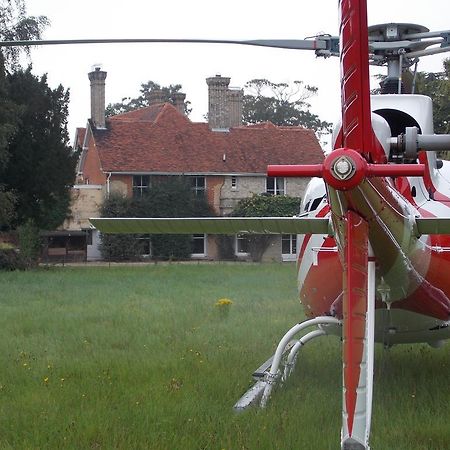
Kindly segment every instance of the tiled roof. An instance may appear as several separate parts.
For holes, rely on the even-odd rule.
[[[311,164],[320,163],[323,159],[322,150],[313,131],[300,127],[277,127],[270,123],[232,128],[228,131],[211,131],[206,123],[193,123],[169,103],[155,105],[113,117],[107,120],[107,130],[94,130],[94,136],[103,172],[197,173],[265,173],[267,164]]]
[[[134,122],[139,121],[154,122],[164,107],[166,103],[159,103],[161,104],[156,104],[149,107],[142,108],[125,113],[113,116],[108,119],[114,121],[130,121]]]
[[[81,147],[83,146],[86,130],[86,128],[78,127],[80,128],[76,128],[76,130],[74,148]]]

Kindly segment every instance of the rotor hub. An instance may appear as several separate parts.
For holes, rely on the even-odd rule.
[[[346,156],[341,156],[333,162],[332,169],[332,174],[339,180],[343,180],[350,179],[353,175],[355,171],[354,163],[353,163],[352,159]]]
[[[338,190],[351,190],[360,184],[366,176],[367,168],[367,163],[361,154],[352,149],[337,149],[327,156],[323,165],[323,177],[330,186]]]

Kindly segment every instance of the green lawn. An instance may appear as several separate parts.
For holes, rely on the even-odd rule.
[[[286,386],[277,391],[266,409],[236,414],[231,407],[249,385],[252,371],[271,354],[285,330],[304,317],[296,299],[296,271],[294,265],[214,264],[185,265],[173,264],[124,267],[69,267],[27,272],[0,273],[0,449],[153,449],[157,450],[222,449],[318,450],[339,448],[341,393],[340,344],[337,338],[327,336],[305,348],[296,371]],[[422,345],[377,349],[372,450],[450,450],[450,379],[449,348],[435,350]],[[234,301],[225,315],[215,304],[222,297]]]

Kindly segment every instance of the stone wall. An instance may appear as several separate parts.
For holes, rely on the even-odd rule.
[[[99,213],[99,209],[103,202],[105,195],[104,186],[98,185],[75,185],[71,190],[71,214],[65,221],[63,225],[63,229],[68,230],[78,230],[90,228],[90,223],[88,219],[92,217],[98,217]]]
[[[254,194],[260,194],[266,192],[266,177],[262,176],[236,176],[236,187],[232,188],[232,176],[226,176],[223,184],[221,193],[220,210],[221,215],[226,215],[230,213],[239,201],[239,200],[250,197]],[[302,197],[309,179],[291,178],[286,178],[286,195],[294,197]]]

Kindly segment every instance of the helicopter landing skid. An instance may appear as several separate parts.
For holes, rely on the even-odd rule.
[[[258,405],[265,408],[274,386],[285,382],[294,369],[297,359],[299,351],[306,343],[320,336],[327,335],[327,326],[332,325],[341,326],[341,321],[333,317],[327,316],[323,316],[307,320],[297,324],[290,329],[283,337],[278,345],[274,355],[259,367],[252,375],[255,381],[254,385],[236,402],[233,408],[238,411],[242,411],[253,405]],[[318,328],[307,333],[299,339],[293,340],[294,336],[306,329],[313,326]]]

